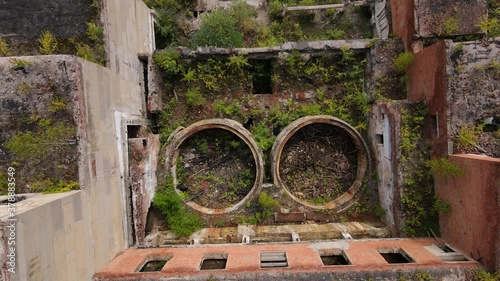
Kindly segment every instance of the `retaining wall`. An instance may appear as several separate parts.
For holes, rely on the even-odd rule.
[[[500,231],[500,181],[498,176],[500,172],[500,159],[483,156],[462,154],[449,156],[449,161],[457,165],[464,171],[464,175],[451,178],[436,178],[436,187],[438,196],[450,205],[450,211],[440,214],[441,237],[460,250],[478,260],[490,270],[498,270],[500,266]]]

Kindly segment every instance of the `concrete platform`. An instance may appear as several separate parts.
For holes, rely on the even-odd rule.
[[[374,239],[372,240],[342,240],[308,243],[289,243],[258,245],[210,245],[126,250],[117,256],[110,265],[94,276],[94,280],[252,280],[334,280],[332,276],[345,280],[366,280],[371,277],[382,276],[388,280],[397,280],[401,276],[407,276],[406,280],[416,272],[426,272],[430,275],[439,277],[432,280],[461,280],[467,271],[476,268],[479,264],[474,261],[452,262],[445,262],[424,247],[435,244],[435,240],[429,239]],[[286,256],[286,267],[274,268],[268,268],[261,265],[261,253],[284,252]],[[380,249],[399,251],[404,253],[414,262],[406,263],[389,264],[379,253]],[[336,252],[341,252],[351,265],[341,265],[325,266],[319,256]],[[215,257],[227,258],[225,269],[211,270],[200,270],[203,259]],[[168,260],[160,271],[154,272],[138,272],[149,261],[162,259]]]

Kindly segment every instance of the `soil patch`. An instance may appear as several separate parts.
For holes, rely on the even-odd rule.
[[[332,200],[338,197],[348,189],[356,179],[357,171],[357,149],[348,135],[341,129],[331,125],[323,124],[311,124],[300,129],[292,136],[285,146],[280,161],[280,176],[291,193],[295,195],[298,199],[306,200],[314,204],[323,204]]]
[[[185,141],[181,147],[177,165],[177,177],[179,181],[177,188],[182,191],[181,196],[187,201],[192,201],[199,205],[209,208],[217,209],[230,207],[243,199],[249,192],[255,183],[256,175],[256,171],[255,162],[251,150],[239,137],[228,131],[220,129],[208,129],[194,135]]]

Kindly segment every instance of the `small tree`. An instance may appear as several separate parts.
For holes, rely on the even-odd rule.
[[[193,43],[194,47],[203,46],[228,47],[243,47],[243,34],[238,28],[237,21],[230,13],[222,9],[216,9],[202,19],[200,27],[193,35]]]

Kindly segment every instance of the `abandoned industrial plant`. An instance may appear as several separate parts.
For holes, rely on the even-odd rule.
[[[500,281],[500,0],[0,0],[0,281],[221,281],[225,280],[350,281]]]

